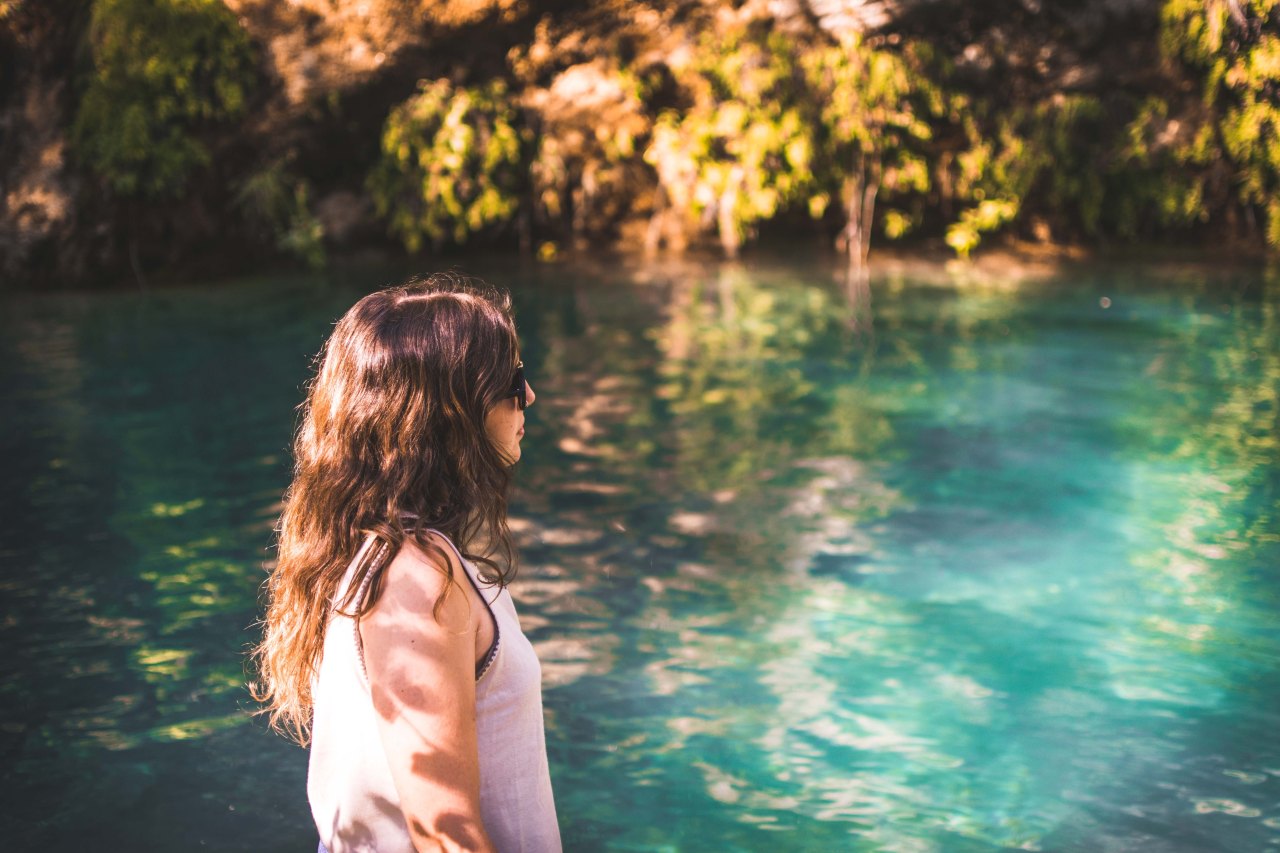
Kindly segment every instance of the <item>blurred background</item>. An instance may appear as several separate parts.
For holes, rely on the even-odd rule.
[[[512,289],[528,375],[536,390],[511,513],[523,563],[512,590],[544,668],[548,747],[568,851],[1262,851],[1280,847],[1280,246],[1280,3],[1275,0],[572,2],[365,0],[0,0],[0,795],[0,834],[14,850],[314,850],[305,795],[306,752],[266,730],[244,688],[303,383],[331,324],[361,295],[414,274],[455,266]]]
[[[995,236],[1046,246],[1207,245],[1253,256],[1280,243],[1280,6],[1272,0],[982,0],[766,0],[655,3],[557,0],[4,0],[0,5],[0,172],[6,209],[0,224],[0,273],[18,286],[240,273],[286,257],[318,269],[329,254],[363,248],[436,253],[458,247],[517,247],[547,259],[566,249],[619,247],[650,251],[710,243],[730,258],[758,238],[806,238],[863,261],[872,244],[912,241],[964,257]]]

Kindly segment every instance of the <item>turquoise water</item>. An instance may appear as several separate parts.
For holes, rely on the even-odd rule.
[[[1046,280],[997,280],[970,272],[878,275],[860,326],[836,276],[816,266],[759,264],[726,268],[476,268],[515,290],[530,377],[536,390],[512,514],[524,561],[513,591],[544,664],[549,748],[567,848],[585,851],[1265,850],[1280,847],[1280,429],[1280,287],[1261,272],[1093,268]],[[0,317],[0,584],[3,834],[17,849],[306,850],[314,843],[304,797],[305,754],[251,720],[241,672],[288,462],[288,438],[310,359],[341,310],[392,275],[352,272],[342,281],[246,281],[148,294],[8,297]]]

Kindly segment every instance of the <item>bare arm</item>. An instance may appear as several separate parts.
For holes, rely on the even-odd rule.
[[[386,570],[382,593],[373,609],[362,618],[360,629],[380,737],[415,848],[419,851],[494,851],[481,819],[479,800],[479,767],[475,710],[475,653],[478,616],[486,611],[471,605],[468,593],[474,592],[464,576],[445,594],[448,583],[434,558],[407,542]],[[442,594],[445,598],[437,619],[431,614]],[[455,574],[466,570],[455,565]]]

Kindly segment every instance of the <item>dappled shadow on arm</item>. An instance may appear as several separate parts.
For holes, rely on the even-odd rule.
[[[419,849],[447,851],[470,851],[480,849],[481,845],[479,834],[474,831],[474,820],[458,813],[446,812],[437,817],[434,828],[427,828],[420,821],[414,820],[410,825],[411,833]],[[438,847],[431,847],[432,843]]]
[[[493,631],[482,631],[489,613],[455,562],[452,580],[412,545],[390,565],[381,598],[360,621],[373,706],[378,716],[380,737],[401,803],[390,804],[420,850],[491,850],[479,812],[479,764],[476,725],[475,668],[478,644],[486,647]]]

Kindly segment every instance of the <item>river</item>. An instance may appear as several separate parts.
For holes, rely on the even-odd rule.
[[[522,563],[512,591],[543,664],[549,753],[567,850],[714,851],[1262,850],[1280,848],[1280,336],[1280,279],[1259,270],[1112,265],[1017,279],[961,268],[873,273],[869,301],[851,301],[838,276],[815,260],[722,266],[508,265],[494,259],[470,268],[514,291],[528,376],[535,389],[511,512]],[[330,324],[362,293],[396,279],[367,269],[317,278],[279,276],[136,293],[7,295],[0,305],[0,630],[6,652],[0,682],[4,837],[10,850],[314,850],[304,790],[306,754],[255,719],[244,681],[302,387]]]

